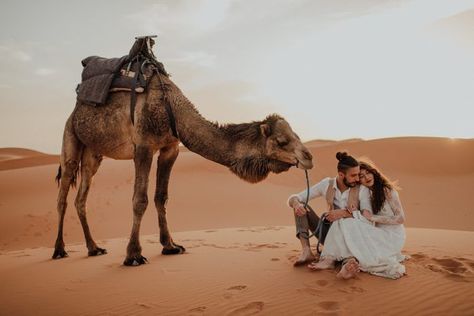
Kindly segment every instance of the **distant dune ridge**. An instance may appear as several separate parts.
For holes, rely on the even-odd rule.
[[[28,149],[18,148],[0,148],[0,170],[6,170],[24,168],[52,164],[59,163],[59,155],[51,155]]]
[[[474,177],[474,139],[460,139],[417,137],[402,137],[372,140],[351,139],[343,141],[315,140],[305,143],[314,156],[315,168],[309,171],[312,184],[325,177],[336,175],[336,151],[346,150],[356,157],[365,156],[371,159],[391,178],[400,182],[400,194],[407,218],[407,242],[404,252],[412,257],[407,263],[408,275],[397,282],[363,274],[347,282],[336,280],[334,272],[311,273],[305,268],[294,269],[291,264],[298,254],[299,244],[294,235],[292,211],[285,204],[288,196],[305,188],[304,172],[297,169],[278,175],[272,175],[261,184],[249,184],[237,178],[224,167],[207,160],[183,148],[172,172],[167,209],[169,226],[175,239],[187,248],[187,254],[170,257],[160,256],[157,214],[151,198],[142,223],[143,253],[151,263],[134,269],[121,266],[131,225],[134,170],[132,162],[104,159],[92,186],[88,201],[88,219],[93,236],[110,254],[95,258],[88,258],[81,226],[74,206],[75,188],[69,193],[65,224],[65,241],[70,257],[56,261],[51,260],[57,229],[56,201],[58,190],[54,181],[60,157],[20,148],[0,148],[0,273],[2,280],[0,290],[0,315],[131,315],[237,315],[322,314],[341,315],[348,314],[365,315],[374,313],[431,315],[435,314],[470,315],[474,314],[474,207],[472,201]],[[156,161],[150,175],[149,197],[154,193]],[[325,208],[324,200],[311,200],[311,205],[320,212]]]

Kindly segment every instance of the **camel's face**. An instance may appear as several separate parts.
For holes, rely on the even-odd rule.
[[[271,160],[270,167],[271,171],[278,173],[286,171],[293,166],[304,169],[310,169],[313,167],[312,156],[308,149],[304,146],[299,138],[292,130],[289,124],[284,119],[280,119],[271,127],[266,124],[262,124],[261,127],[262,132],[266,137],[266,156]]]

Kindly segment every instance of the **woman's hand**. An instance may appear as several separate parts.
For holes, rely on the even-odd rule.
[[[371,212],[367,210],[363,210],[362,213],[362,214],[367,220],[371,221],[372,217],[373,216]]]

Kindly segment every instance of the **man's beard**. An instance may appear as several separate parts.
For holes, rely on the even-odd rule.
[[[352,188],[356,186],[357,184],[357,182],[352,183],[352,184],[348,182],[346,178],[344,178],[343,181],[344,184],[348,187]]]

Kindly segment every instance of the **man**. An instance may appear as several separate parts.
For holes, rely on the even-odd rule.
[[[335,178],[326,178],[310,188],[309,197],[310,200],[317,197],[325,196],[327,201],[329,210],[327,220],[333,222],[343,218],[347,218],[352,217],[352,210],[368,210],[371,212],[370,192],[367,188],[358,184],[360,170],[358,161],[345,152],[338,152],[336,156],[338,163],[337,167],[338,173]],[[297,194],[291,195],[288,200],[288,205],[294,209],[296,228],[296,237],[300,240],[302,247],[302,252],[300,256],[294,264],[294,266],[300,266],[314,261],[316,258],[310,248],[309,235],[309,229],[313,232],[316,228],[320,219],[314,212],[308,211],[304,208],[304,202],[306,201],[307,189]]]

